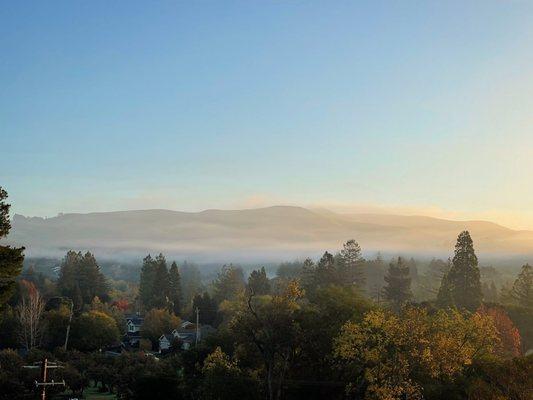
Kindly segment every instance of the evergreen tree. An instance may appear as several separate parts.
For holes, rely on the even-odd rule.
[[[204,295],[199,294],[195,295],[193,299],[193,315],[191,315],[191,319],[195,321],[196,315],[195,315],[197,307],[199,311],[199,320],[201,324],[215,325],[217,321],[218,309],[217,302],[210,296],[208,292],[204,292]]]
[[[391,262],[386,276],[385,277],[386,286],[384,288],[385,299],[389,302],[394,311],[399,312],[404,305],[412,298],[411,287],[411,281],[409,268],[401,257],[398,258],[396,262]]]
[[[303,286],[307,292],[313,289],[315,285],[315,278],[316,266],[314,262],[309,258],[304,260],[302,267],[301,280],[302,288]]]
[[[270,293],[270,282],[266,274],[265,268],[263,266],[260,270],[256,270],[252,271],[248,279],[248,290],[252,293],[258,295],[265,295]]]
[[[71,298],[76,309],[81,309],[84,304],[90,304],[96,295],[103,300],[108,300],[108,286],[105,278],[100,269],[94,256],[89,251],[84,254],[80,252],[69,251],[63,259],[60,269],[59,278],[57,283],[57,287],[61,295]]]
[[[475,311],[481,303],[482,297],[482,291],[480,279],[480,272],[478,266],[478,261],[474,251],[473,242],[468,231],[464,231],[459,234],[455,248],[455,254],[452,260],[451,268],[442,281],[438,297],[438,301],[441,306],[453,306],[466,309],[470,311]]]
[[[169,272],[169,298],[171,306],[173,311],[175,315],[180,315],[181,309],[182,298],[181,279],[178,267],[175,261],[171,265]]]
[[[139,296],[142,304],[144,308],[148,309],[152,308],[153,291],[155,279],[156,268],[154,260],[149,253],[143,260],[143,264],[141,269],[139,289]]]
[[[2,309],[14,292],[16,284],[15,280],[22,270],[24,257],[23,253],[24,247],[18,248],[14,248],[10,246],[0,246],[0,310]],[[6,203],[5,200],[8,196],[6,191],[0,186],[0,240],[9,233],[11,226],[9,218],[9,214],[10,204]]]
[[[231,264],[229,265],[224,265],[218,275],[217,278],[213,283],[213,296],[218,304],[225,300],[232,300],[236,298],[238,294],[242,292],[245,288],[244,275],[242,269]]]
[[[513,285],[511,292],[511,296],[516,303],[521,306],[529,309],[533,308],[533,268],[529,264],[525,264],[522,268],[518,276]]]
[[[340,272],[342,276],[341,278],[344,284],[350,285],[354,285],[360,289],[364,289],[365,285],[364,260],[361,254],[361,249],[359,245],[355,240],[352,239],[343,244],[343,248],[340,252],[339,262]]]
[[[373,293],[375,294],[380,293],[383,286],[384,278],[386,274],[387,267],[380,253],[378,253],[375,259],[364,262],[364,268],[366,279],[366,289],[369,293]],[[375,288],[379,288],[378,292]]]
[[[166,260],[163,254],[159,254],[155,260],[155,269],[153,286],[152,293],[152,302],[151,304],[152,308],[165,308],[168,306],[170,289],[169,282],[169,274],[167,265]]]
[[[339,283],[339,276],[334,256],[326,251],[321,258],[318,263],[315,270],[315,284],[317,287],[322,286],[326,286]]]

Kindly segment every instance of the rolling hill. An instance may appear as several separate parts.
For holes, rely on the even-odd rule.
[[[402,253],[436,255],[448,255],[452,253],[457,234],[465,228],[471,232],[478,252],[493,255],[516,254],[533,254],[533,232],[513,230],[487,221],[456,221],[420,216],[407,216],[383,214],[340,214],[325,210],[315,210],[289,206],[275,206],[266,208],[239,210],[210,210],[194,213],[165,210],[144,210],[61,215],[51,218],[26,217],[16,214],[12,221],[13,229],[5,242],[25,246],[29,256],[57,256],[69,249],[89,250],[111,257],[133,256],[160,251],[170,254],[207,260],[224,259],[262,259],[277,260],[281,258],[314,255],[326,250],[336,251],[346,239],[355,238],[366,252],[382,251],[390,253]]]

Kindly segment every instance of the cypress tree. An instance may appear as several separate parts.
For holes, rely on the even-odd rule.
[[[390,263],[387,274],[384,279],[387,284],[384,288],[385,299],[389,302],[394,311],[399,312],[403,306],[411,299],[412,295],[410,285],[411,287],[411,280],[409,268],[401,257],[398,257],[397,261]]]
[[[182,298],[181,279],[178,267],[175,261],[171,265],[169,272],[169,298],[172,310],[175,315],[180,315]]]
[[[24,247],[18,248],[14,248],[10,246],[0,246],[0,310],[5,305],[13,293],[15,289],[16,284],[15,280],[22,270],[24,257],[23,253]],[[6,191],[0,186],[0,239],[4,237],[9,233],[11,226],[9,218],[9,213],[10,205],[5,202],[8,196]]]
[[[459,234],[455,248],[455,254],[452,260],[451,268],[443,279],[439,290],[438,303],[442,306],[453,306],[471,311],[475,311],[481,303],[482,297],[482,289],[480,279],[480,272],[478,266],[478,260],[473,247],[473,242],[468,231],[464,231]]]

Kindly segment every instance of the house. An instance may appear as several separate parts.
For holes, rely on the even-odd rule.
[[[130,333],[136,333],[140,332],[144,319],[141,317],[137,315],[133,316],[127,316],[126,318],[127,328],[127,332]]]
[[[140,332],[144,319],[137,315],[132,316],[126,316],[126,334],[124,340],[125,344],[129,347],[136,348],[139,344],[139,340],[141,339]]]
[[[159,351],[160,353],[165,352],[170,350],[174,337],[172,334],[163,334],[159,339]]]

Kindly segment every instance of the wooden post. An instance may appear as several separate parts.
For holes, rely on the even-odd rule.
[[[41,367],[41,382],[43,383],[41,391],[41,400],[46,400],[46,391],[47,371],[47,360],[48,359],[44,358]]]

